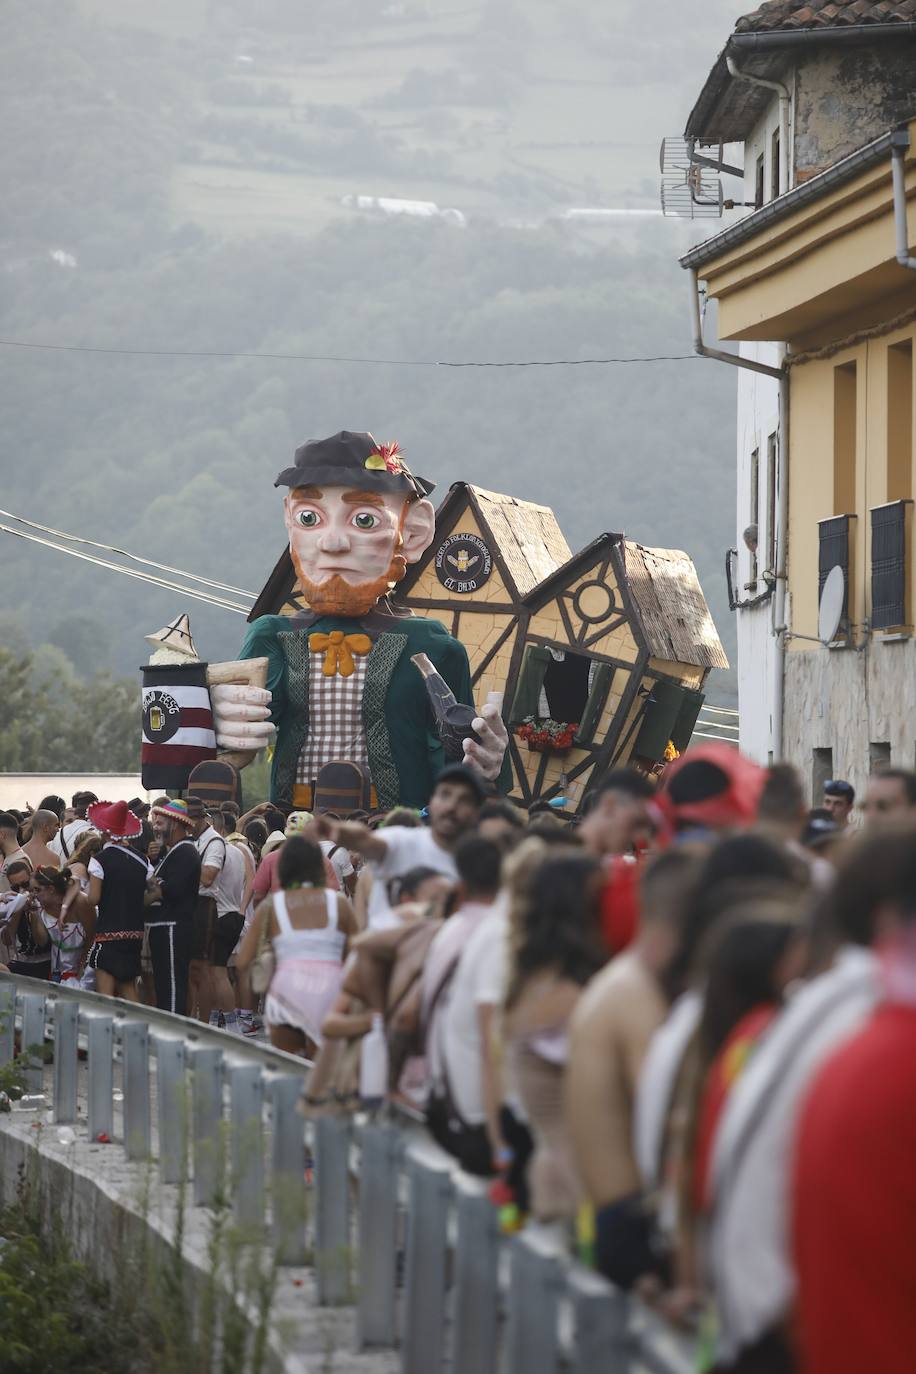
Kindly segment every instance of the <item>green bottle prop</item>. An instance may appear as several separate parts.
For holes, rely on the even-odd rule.
[[[411,657],[411,661],[422,674],[434,717],[437,732],[442,743],[446,758],[450,761],[460,761],[464,754],[463,743],[466,738],[478,739],[470,725],[478,714],[475,707],[458,703],[453,693],[426,654],[419,653]]]

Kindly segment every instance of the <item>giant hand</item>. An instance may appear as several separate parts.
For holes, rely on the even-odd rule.
[[[217,744],[221,751],[244,751],[253,754],[271,743],[276,732],[269,719],[271,695],[268,689],[237,683],[211,685],[210,693]]]
[[[489,780],[494,781],[499,775],[508,744],[508,734],[500,712],[501,699],[491,700],[482,708],[480,715],[473,720],[472,727],[478,739],[468,738],[463,741],[464,761],[473,766]],[[490,693],[491,698],[500,696],[496,693]]]

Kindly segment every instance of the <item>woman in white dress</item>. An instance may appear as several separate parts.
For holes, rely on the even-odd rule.
[[[265,1003],[265,1017],[274,1047],[312,1058],[321,1042],[321,1024],[336,998],[350,939],[358,932],[350,902],[339,893],[324,889],[325,871],[322,850],[314,841],[295,835],[286,840],[278,863],[279,890],[261,902],[237,956],[238,971],[246,971],[265,941],[272,945],[277,963]]]

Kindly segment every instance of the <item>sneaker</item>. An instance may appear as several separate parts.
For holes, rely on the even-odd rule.
[[[240,1035],[243,1033],[239,1020],[237,1012],[233,1010],[223,1014],[223,1028],[229,1033]]]
[[[212,1028],[221,1028],[223,1024],[223,1014],[218,1010],[214,1010],[210,1012],[209,1021],[209,1026]]]

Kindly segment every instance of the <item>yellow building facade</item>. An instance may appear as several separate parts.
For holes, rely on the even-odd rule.
[[[916,649],[913,638],[916,573],[912,536],[916,449],[914,350],[916,346],[916,273],[905,261],[916,243],[916,120],[887,132],[687,254],[682,263],[696,274],[718,306],[718,333],[724,340],[781,342],[785,347],[783,424],[779,435],[781,482],[787,482],[787,517],[784,528],[786,589],[784,623],[773,628],[782,639],[782,753],[817,784],[828,776],[846,776],[859,788],[875,765],[916,766]],[[838,566],[842,573],[842,602],[834,602],[839,573],[825,594],[826,577]]]

